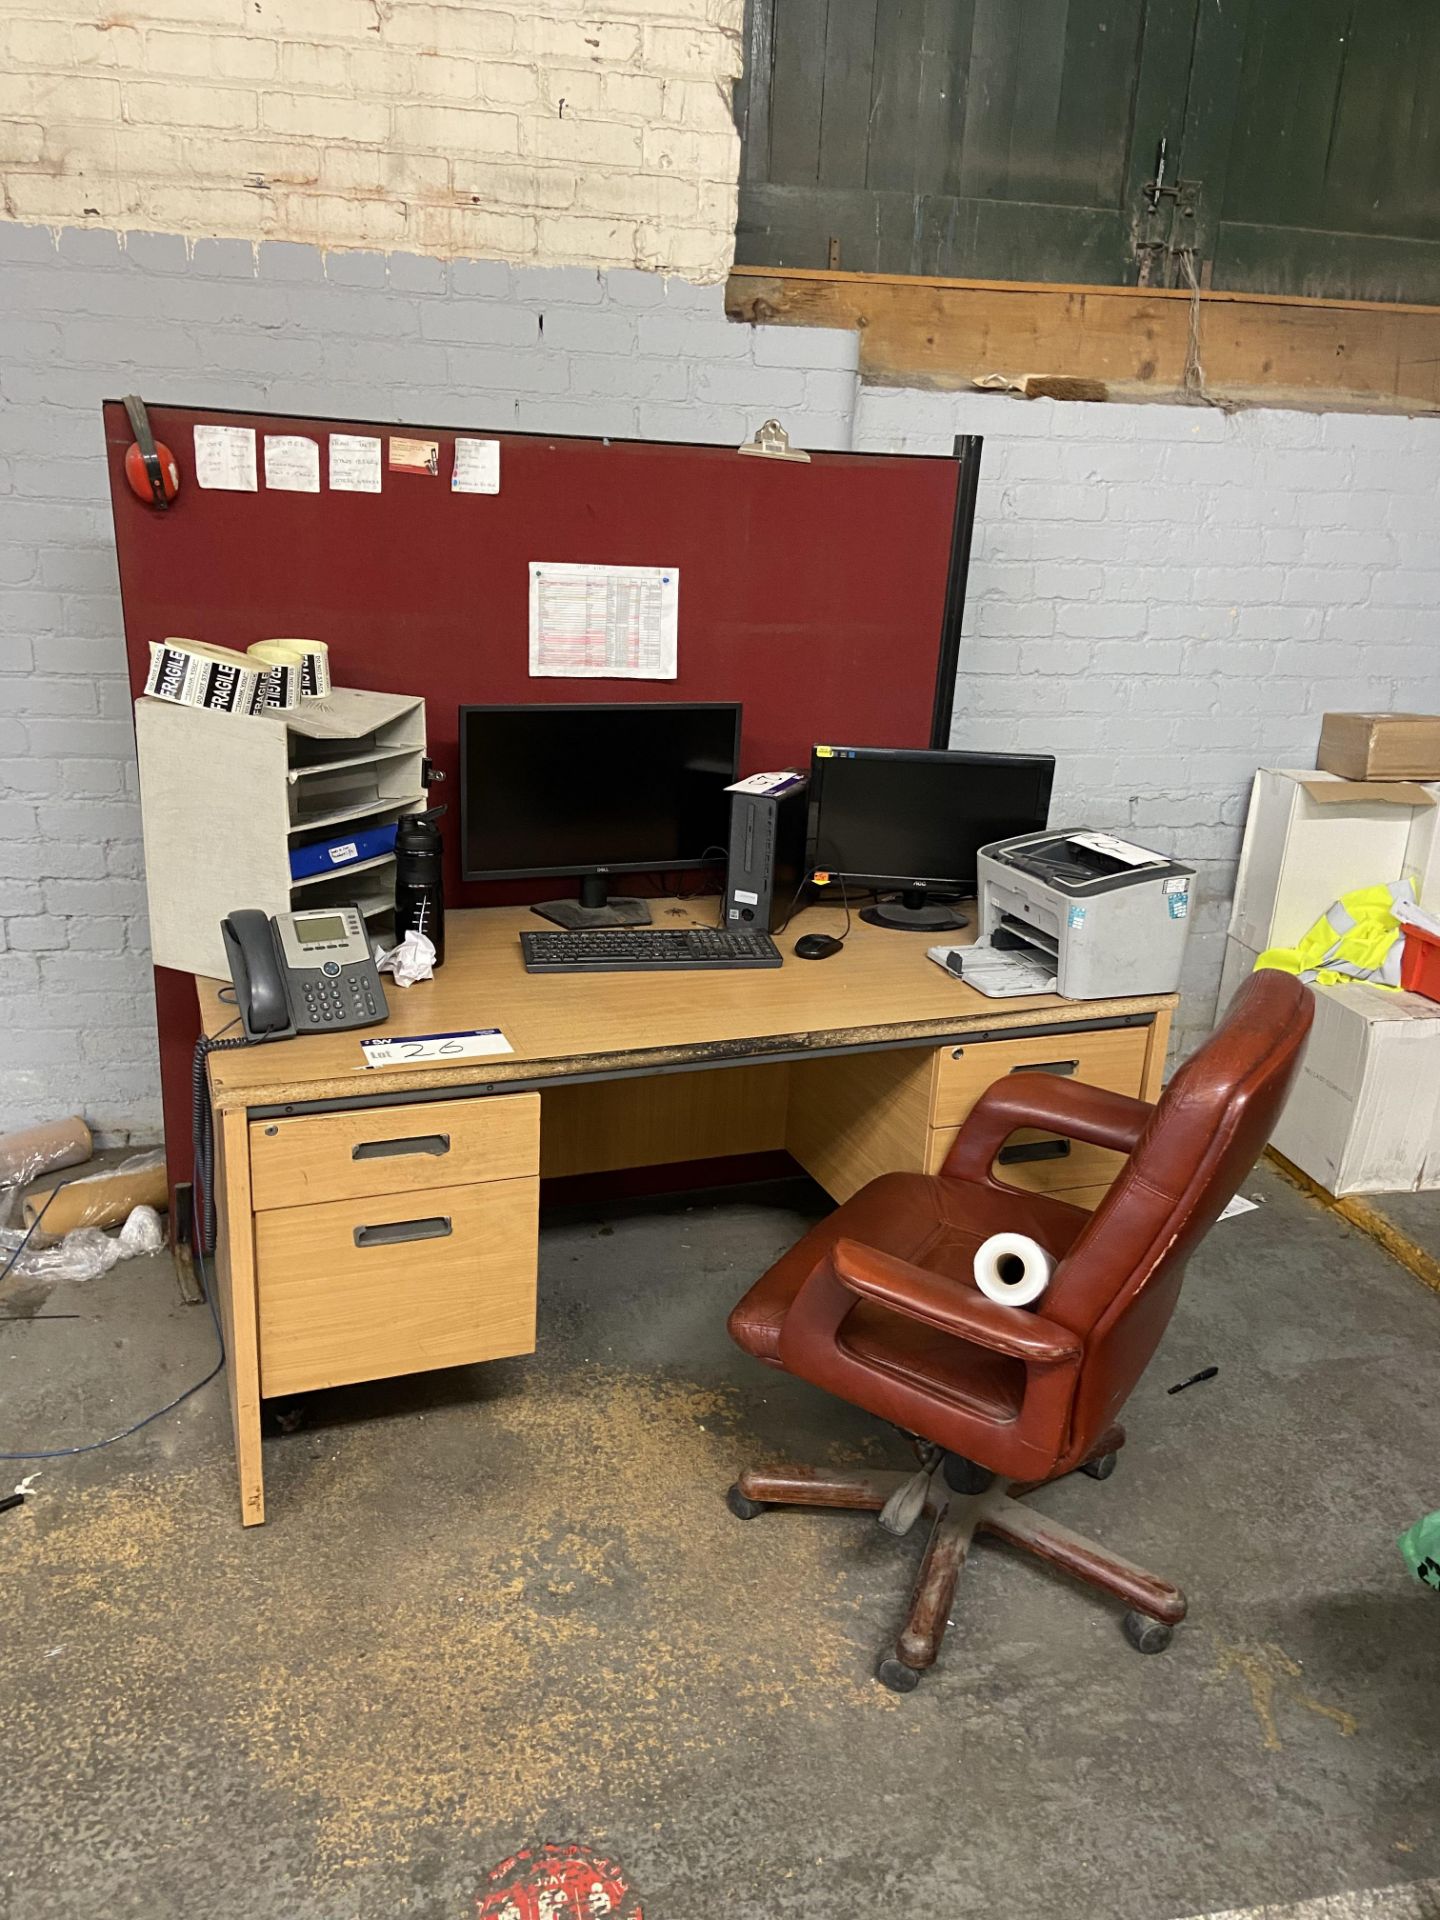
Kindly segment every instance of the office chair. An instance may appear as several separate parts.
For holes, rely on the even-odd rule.
[[[1291,975],[1268,971],[1251,976],[1218,1029],[1176,1073],[1157,1104],[1038,1073],[1016,1073],[993,1084],[974,1106],[937,1176],[892,1172],[871,1182],[806,1235],[755,1284],[730,1315],[730,1334],[744,1350],[894,1424],[911,1436],[921,1462],[918,1474],[771,1466],[746,1469],[727,1497],[735,1516],[750,1520],[772,1504],[878,1510],[889,1531],[903,1534],[924,1511],[933,1524],[907,1622],[876,1676],[893,1691],[909,1691],[938,1656],[958,1576],[975,1535],[990,1534],[1126,1602],[1125,1636],[1141,1653],[1161,1652],[1187,1609],[1182,1590],[1090,1542],[1025,1503],[1025,1494],[1075,1470],[1107,1480],[1125,1436],[1116,1419],[1154,1352],[1175,1307],[1186,1261],[1260,1154],[1295,1075],[1314,1011],[1311,991]],[[1094,1213],[996,1180],[992,1165],[1014,1130],[1036,1126],[1129,1155]],[[992,1232],[1028,1233],[1058,1259],[1050,1284],[1034,1311],[992,1302],[973,1284],[973,1252]]]

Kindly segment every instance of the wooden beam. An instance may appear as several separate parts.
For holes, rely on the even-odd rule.
[[[1229,404],[1426,413],[1440,411],[1440,308],[1410,304],[1320,300],[1219,291],[1041,284],[737,267],[728,279],[727,310],[737,320],[857,329],[862,379],[873,384],[963,391],[985,376],[1041,375],[1104,381],[1114,400],[1198,398],[1193,372],[1187,380],[1193,311],[1205,398]]]

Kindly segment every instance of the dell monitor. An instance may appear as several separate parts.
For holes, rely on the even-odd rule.
[[[739,703],[465,705],[459,713],[462,878],[468,881],[545,877],[580,878],[579,898],[544,902],[533,910],[563,927],[578,928],[649,924],[651,914],[644,900],[608,898],[610,875],[697,869],[724,859],[728,844],[731,785],[738,775],[741,710]]]
[[[817,745],[812,755],[812,840],[810,868],[818,881],[827,877],[901,897],[869,908],[860,916],[870,924],[921,931],[950,931],[968,924],[947,902],[976,892],[978,848],[996,839],[1046,827],[1055,761],[1053,757]]]

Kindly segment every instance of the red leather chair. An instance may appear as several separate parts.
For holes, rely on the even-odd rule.
[[[1220,1027],[1174,1076],[1157,1105],[1038,1073],[1014,1074],[991,1086],[969,1114],[938,1176],[894,1172],[874,1180],[804,1237],[754,1285],[730,1316],[731,1335],[752,1356],[822,1387],[906,1431],[921,1457],[919,1474],[780,1467],[748,1468],[728,1494],[733,1513],[748,1520],[772,1504],[878,1510],[891,1531],[904,1533],[923,1510],[934,1524],[907,1623],[877,1676],[896,1691],[908,1691],[937,1657],[958,1576],[974,1535],[990,1533],[1127,1602],[1126,1637],[1142,1652],[1160,1652],[1187,1608],[1181,1590],[1089,1542],[1022,1502],[1025,1493],[1077,1469],[1107,1479],[1125,1435],[1116,1418],[1156,1349],[1176,1303],[1186,1261],[1264,1148],[1297,1068],[1314,1011],[1311,991],[1292,976],[1270,971],[1251,976]],[[1014,1130],[1036,1126],[1127,1153],[1129,1158],[1094,1213],[997,1181],[994,1159]],[[993,1303],[973,1284],[973,1253],[990,1233],[1014,1230],[1034,1236],[1059,1262],[1035,1310]]]

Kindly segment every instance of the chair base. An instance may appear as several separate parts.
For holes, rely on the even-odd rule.
[[[1022,1502],[1035,1486],[996,1481],[980,1493],[956,1492],[947,1482],[943,1461],[934,1465],[921,1512],[931,1520],[930,1538],[917,1579],[908,1616],[893,1649],[880,1660],[876,1677],[894,1691],[910,1691],[939,1655],[958,1579],[976,1537],[990,1534],[1126,1603],[1125,1637],[1139,1652],[1161,1652],[1187,1610],[1181,1589],[1124,1560]],[[727,1495],[732,1513],[749,1519],[770,1505],[803,1506],[879,1512],[914,1476],[900,1472],[840,1472],[801,1466],[768,1467],[746,1469]],[[1092,1477],[1107,1478],[1124,1433],[1114,1428],[1097,1447],[1087,1466],[1107,1465]]]

